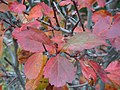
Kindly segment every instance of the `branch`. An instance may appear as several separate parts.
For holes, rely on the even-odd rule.
[[[5,56],[4,59],[8,64],[14,68],[14,66]]]
[[[83,31],[85,31],[84,25],[82,23],[81,17],[78,10],[76,2],[73,0],[72,1],[73,3],[76,11],[78,15],[79,20],[82,27]]]
[[[87,12],[88,12],[87,16],[87,20],[88,24],[87,22],[87,28],[90,29],[91,29],[92,19],[91,20],[92,16],[92,11],[88,8],[87,7]]]
[[[8,3],[3,0],[0,0],[3,4],[8,5]]]
[[[54,3],[52,4],[53,6],[54,17],[56,21],[58,27],[60,27],[57,16],[56,11],[56,7],[55,9]]]
[[[72,29],[72,34],[79,23],[79,20],[74,26]]]
[[[85,82],[87,83],[76,85],[68,86],[69,88],[78,87],[82,87],[88,85],[88,82]]]
[[[38,21],[54,29],[58,31],[60,30],[66,33],[71,33],[71,30],[67,30],[67,29],[61,27],[53,26],[47,22],[46,22],[42,20],[37,19],[37,21]]]
[[[25,84],[19,69],[18,67],[18,63],[15,62],[18,62],[15,55],[13,53],[8,45],[4,42],[4,43],[6,46],[12,59],[13,63],[9,62],[11,61],[9,60],[5,57],[4,58],[6,61],[8,63],[12,66],[15,72],[20,83],[24,90],[25,90]],[[16,52],[16,54],[17,54],[17,53]]]
[[[113,0],[109,0],[108,3],[107,1],[105,5],[107,5],[111,3],[112,1],[113,3]],[[101,8],[99,5],[93,8],[96,9],[94,10]]]
[[[13,24],[12,24],[6,20],[1,18],[0,17],[1,20],[10,25],[10,26],[15,28],[16,26]]]
[[[64,20],[66,20],[64,16],[58,8],[55,2],[53,2],[54,5],[58,13],[62,16]]]

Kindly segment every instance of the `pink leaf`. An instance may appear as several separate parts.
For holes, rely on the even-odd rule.
[[[114,47],[118,50],[120,50],[120,37],[118,37],[116,38],[110,39],[112,46]]]
[[[37,78],[38,74],[39,74],[42,67],[43,62],[42,58],[43,60],[43,56],[42,53],[36,53],[34,54],[30,57],[28,59],[25,64],[24,69],[25,74],[28,79],[33,79]]]
[[[105,71],[104,70],[98,63],[92,60],[91,61],[90,59],[89,64],[99,76],[102,80],[104,82],[108,82],[109,81]]]
[[[120,15],[116,17],[114,17],[114,18],[109,16],[102,18],[99,19],[97,23],[96,21],[94,28],[93,33],[105,39],[115,38],[119,36],[120,36],[120,29],[119,31],[120,25],[120,18],[119,20],[120,16]],[[112,18],[114,20],[112,23]]]
[[[119,85],[120,87],[120,62],[118,61],[113,61],[115,62],[111,62],[105,70],[107,70],[105,71],[109,73],[107,75],[110,80],[115,83]]]
[[[21,3],[14,1],[16,2],[13,2],[9,3],[9,10],[13,12],[15,12],[19,14],[26,10],[26,6],[22,4],[19,4]]]
[[[64,0],[66,1],[61,1],[59,4],[60,6],[64,6],[72,3],[71,0]]]
[[[105,5],[105,0],[96,0],[98,4],[100,7],[104,7]]]
[[[25,29],[21,31],[18,30],[20,29],[15,29],[17,30],[13,32],[13,35],[17,40],[21,47],[25,50],[33,52],[43,52],[44,50],[42,43],[45,44],[46,48],[49,49],[50,48],[51,49],[53,45],[52,42],[43,31],[30,27],[28,28],[30,29]]]
[[[83,76],[88,80],[91,78],[93,78],[93,79],[96,83],[97,77],[97,76],[94,70],[88,65],[83,61],[80,61],[80,63],[82,71]]]
[[[71,38],[69,39],[67,43],[63,46],[64,49],[68,49],[67,48],[71,50],[75,50],[73,51],[77,50],[76,51],[80,50],[81,51],[85,49],[90,49],[103,44],[106,44],[104,40],[102,40],[98,37],[92,33],[90,32],[81,32],[83,33],[79,33],[75,35]]]
[[[29,15],[28,19],[30,20],[34,18],[35,19],[37,19],[39,16],[41,18],[43,16],[42,9],[41,11],[42,7],[38,4],[32,8],[29,14]]]
[[[74,78],[75,73],[74,72],[74,66],[68,61],[69,60],[64,57],[58,55],[55,57],[50,58],[50,60],[49,60],[44,68],[44,74],[45,78],[49,78],[49,81],[51,85],[55,85],[56,87],[60,87],[66,84],[66,82],[67,82],[71,83]]]

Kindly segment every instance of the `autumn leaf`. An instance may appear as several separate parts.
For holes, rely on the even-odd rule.
[[[75,35],[71,38],[69,39],[67,43],[63,46],[64,49],[68,49],[67,48],[71,50],[77,51],[80,50],[81,51],[85,49],[90,49],[100,45],[105,44],[105,42],[106,41],[102,40],[95,35],[90,32],[81,32],[83,33],[79,33]]]
[[[49,84],[49,83],[48,79],[47,79],[43,77],[42,77],[39,82],[40,82],[37,87],[36,90],[42,90],[46,88]]]
[[[120,50],[120,37],[115,37],[117,38],[110,39],[110,40],[112,47],[114,47],[118,50]]]
[[[26,64],[27,62],[26,70],[30,70],[26,72],[28,73],[25,74],[30,74],[32,75],[27,75],[27,76],[35,79],[30,79],[27,81],[25,86],[26,90],[35,90],[38,86],[42,84],[40,81],[46,80],[49,81],[46,79],[44,79],[43,74],[43,69],[46,63],[47,59],[47,57],[41,53],[36,53],[30,57],[27,61]],[[45,83],[48,84],[48,83],[49,82]],[[36,75],[36,79],[35,77]],[[34,71],[31,71],[32,70]]]
[[[106,83],[109,82],[108,78],[105,71],[104,70],[98,63],[92,60],[89,60],[88,63],[99,76],[102,80],[102,81]]]
[[[85,78],[88,80],[91,78],[93,78],[93,79],[95,83],[97,79],[97,75],[101,78],[103,82],[109,82],[108,78],[106,74],[106,73],[102,67],[101,69],[101,66],[96,62],[92,60],[83,60],[85,61],[80,61],[81,66],[82,68],[82,72]]]
[[[27,60],[33,53],[32,53],[28,51],[22,50],[18,50],[18,60],[20,64],[22,64],[26,62]]]
[[[49,17],[53,17],[54,13],[53,15],[53,10],[47,5],[43,2],[39,3],[32,8],[29,14],[28,20],[29,19],[30,20],[34,18],[34,19],[38,19],[36,18],[40,17],[40,19],[43,15],[44,14],[48,16]]]
[[[43,31],[39,30],[35,28],[29,27],[29,29],[21,30],[17,29],[12,32],[14,33],[12,33],[15,39],[17,39],[18,43],[20,44],[23,49],[31,52],[43,52],[44,51],[43,44],[45,44],[46,48],[49,49],[53,49],[53,45],[52,42]]]
[[[97,22],[100,18],[103,18],[108,16],[112,16],[108,11],[104,10],[101,10],[94,12],[92,16],[92,20],[93,22]]]
[[[105,0],[96,0],[98,4],[100,7],[104,7],[105,5]]]
[[[119,72],[120,68],[120,62],[118,61],[114,61],[110,63],[106,69],[105,69],[108,74],[107,75],[108,78],[114,83],[115,83],[120,86],[120,70]]]
[[[9,3],[9,5],[8,6],[10,11],[20,14],[24,11],[26,10],[26,6],[16,1],[14,2]]]
[[[4,31],[3,32],[4,28],[3,22],[0,22],[0,58],[2,56],[3,50],[3,43]]]
[[[9,11],[8,4],[8,3],[16,1],[17,0],[4,0],[6,1],[6,5],[5,3],[0,3],[0,11],[3,12]]]
[[[65,84],[65,86],[59,87],[53,87],[53,90],[68,90],[68,88]]]
[[[119,26],[120,22],[120,19],[119,21],[120,14],[119,17],[118,15],[116,19],[114,16],[114,18],[109,16],[102,18],[99,19],[97,23],[96,21],[94,28],[93,33],[102,38],[107,39],[115,38],[119,36],[120,36],[120,29],[119,31],[120,25]]]
[[[42,9],[41,11],[42,7],[38,4],[32,8],[29,14],[28,20],[29,19],[30,20],[34,18],[35,19],[39,18],[37,17],[42,17],[43,16]]]
[[[59,4],[60,6],[64,6],[70,4],[72,4],[71,0],[63,0],[65,1],[61,1]]]
[[[55,86],[58,87],[64,86],[66,83],[67,82],[71,83],[74,78],[75,73],[74,72],[74,65],[73,67],[72,63],[69,62],[65,57],[58,55],[55,57],[50,58],[50,60],[49,60],[44,68],[44,74],[45,78],[49,78],[49,80],[50,84]]]
[[[95,72],[88,64],[81,60],[80,59],[80,63],[82,71],[83,76],[89,81],[90,78],[94,78],[93,79],[95,83],[97,79],[97,76]]]
[[[36,53],[34,54],[30,57],[28,59],[25,64],[24,69],[25,74],[28,79],[33,79],[37,78],[37,77],[41,70],[43,66],[45,60],[46,62],[47,58],[48,57],[46,57],[41,53]]]

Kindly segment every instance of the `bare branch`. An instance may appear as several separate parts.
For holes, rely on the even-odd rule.
[[[82,23],[81,17],[78,10],[76,2],[73,0],[72,1],[73,3],[76,11],[78,15],[79,20],[82,27],[83,31],[85,31],[84,25]]]

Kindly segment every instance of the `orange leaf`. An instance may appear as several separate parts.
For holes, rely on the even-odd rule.
[[[38,4],[32,8],[29,14],[28,20],[29,19],[30,20],[34,18],[37,19],[38,17],[42,17],[43,16],[42,9],[41,11],[42,7]]]

